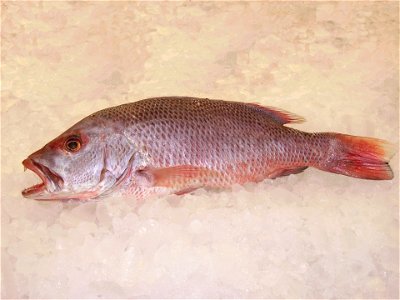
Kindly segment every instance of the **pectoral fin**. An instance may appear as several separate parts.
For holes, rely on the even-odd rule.
[[[154,168],[150,167],[137,171],[137,174],[141,177],[146,180],[149,186],[158,187],[180,187],[196,185],[196,186],[201,185],[202,179],[208,176],[211,176],[217,172],[215,172],[206,168],[188,165],[179,165],[181,166],[176,166],[164,168]]]

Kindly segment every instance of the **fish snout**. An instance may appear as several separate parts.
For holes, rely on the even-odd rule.
[[[52,171],[47,167],[39,163],[32,158],[33,154],[26,159],[22,162],[24,170],[28,169],[35,173],[40,178],[42,182],[27,188],[22,191],[22,195],[28,198],[39,199],[45,193],[51,193],[61,189],[63,185],[63,179],[59,175]]]

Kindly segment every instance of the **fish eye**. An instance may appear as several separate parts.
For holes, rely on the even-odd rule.
[[[69,138],[65,141],[64,148],[69,152],[78,152],[81,147],[81,141],[78,137],[74,136]]]

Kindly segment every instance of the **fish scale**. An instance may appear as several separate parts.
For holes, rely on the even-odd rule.
[[[301,162],[307,152],[307,148],[302,152],[297,145],[304,143],[309,136],[277,124],[264,116],[262,111],[258,111],[241,103],[217,101],[206,99],[180,98],[156,98],[130,105],[124,105],[117,109],[99,113],[100,116],[104,115],[114,121],[118,120],[124,123],[125,133],[133,140],[142,141],[141,145],[146,147],[148,154],[151,158],[150,163],[154,168],[161,168],[179,165],[192,165],[219,171],[218,175],[202,178],[205,184],[230,184],[238,180],[245,181],[247,177],[265,177],[274,170],[274,165],[283,166],[297,161]],[[246,168],[236,168],[241,163],[246,163],[251,161],[254,168],[253,172],[246,172]],[[230,165],[237,172],[226,172]],[[132,122],[131,114],[136,116],[135,122]],[[266,143],[266,139],[272,142]]]

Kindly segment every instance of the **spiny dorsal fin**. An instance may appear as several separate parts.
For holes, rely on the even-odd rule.
[[[256,109],[264,112],[271,118],[280,124],[297,123],[301,123],[305,121],[306,120],[302,117],[297,115],[277,108],[263,106],[257,103],[246,103],[246,105],[256,108]]]

